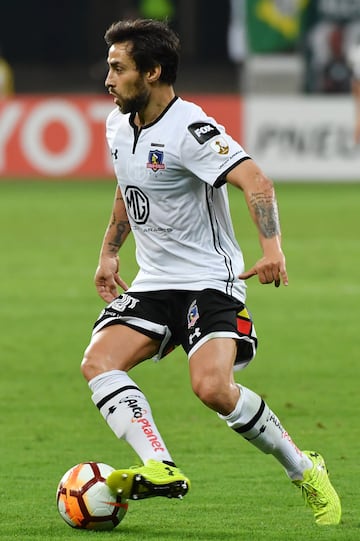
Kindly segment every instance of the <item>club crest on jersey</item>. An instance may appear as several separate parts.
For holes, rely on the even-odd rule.
[[[165,165],[163,162],[164,158],[164,154],[163,151],[157,150],[150,150],[149,153],[148,158],[148,162],[146,165],[146,167],[151,169],[155,172],[159,170],[160,169],[165,169]]]
[[[194,300],[190,306],[188,312],[187,317],[188,325],[188,329],[192,328],[198,320],[199,318],[199,313],[196,300]]]
[[[209,123],[203,122],[196,122],[189,125],[188,129],[197,141],[202,145],[210,139],[220,134],[219,130],[216,127]]]

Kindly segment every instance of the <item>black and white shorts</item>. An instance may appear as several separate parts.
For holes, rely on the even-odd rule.
[[[160,342],[158,353],[153,359],[158,360],[162,358],[179,345],[183,347],[189,358],[199,347],[212,338],[223,337],[230,337],[237,340],[237,355],[234,368],[239,369],[244,368],[255,356],[257,345],[257,338],[252,319],[245,305],[232,297],[213,289],[207,289],[200,291],[176,290],[165,290],[145,292],[126,292],[110,303],[100,314],[93,328],[93,334],[110,325],[119,324],[126,325]]]

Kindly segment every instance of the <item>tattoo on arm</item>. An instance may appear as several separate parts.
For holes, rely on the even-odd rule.
[[[117,221],[114,213],[112,219],[109,225],[108,229],[115,228],[115,232],[113,238],[108,242],[108,246],[111,253],[117,253],[119,249],[123,243],[129,231],[130,227],[129,222],[126,220]]]
[[[271,238],[280,234],[280,227],[278,209],[276,200],[272,195],[261,193],[253,193],[250,198],[250,204],[254,211],[262,235],[266,238]]]

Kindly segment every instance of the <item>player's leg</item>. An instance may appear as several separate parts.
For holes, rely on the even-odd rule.
[[[312,465],[309,458],[299,451],[282,427],[278,419],[258,394],[235,383],[234,378],[234,364],[248,363],[255,354],[256,336],[249,314],[242,304],[212,291],[207,291],[206,295],[196,294],[196,324],[192,318],[188,335],[190,339],[187,347],[191,381],[194,392],[203,403],[218,413],[227,424],[265,453],[271,453],[281,462],[292,479],[300,479],[304,470]]]
[[[175,466],[152,416],[151,408],[145,396],[127,372],[139,363],[155,355],[162,346],[166,332],[165,326],[147,323],[147,335],[120,322],[127,308],[122,307],[118,315],[114,317],[114,304],[110,309],[106,309],[95,325],[95,332],[101,325],[101,329],[94,333],[90,343],[86,350],[82,364],[82,371],[92,391],[92,398],[107,423],[118,438],[127,441],[139,456],[144,464],[141,468],[117,471],[108,480],[109,486],[117,491],[122,491],[124,497],[136,499],[156,495],[162,495],[170,497],[179,497],[186,493],[189,485],[188,481]],[[106,312],[112,317],[112,325],[105,326],[109,319]]]
[[[207,406],[216,411],[229,427],[242,436],[264,453],[271,454],[278,460],[294,483],[301,488],[304,496],[313,510],[318,524],[335,524],[340,521],[341,507],[339,499],[328,478],[323,459],[316,453],[300,451],[280,422],[278,418],[261,397],[249,389],[235,383],[233,375],[234,368],[244,366],[249,363],[255,354],[257,342],[256,335],[250,315],[243,305],[238,306],[234,301],[215,294],[211,291],[206,291],[204,296],[197,294],[195,311],[193,302],[187,316],[189,330],[187,339],[183,344],[188,353],[192,386],[195,393]]]
[[[189,359],[192,384],[195,394],[209,407],[219,413],[220,418],[226,421],[229,427],[233,429],[265,453],[274,455],[284,467],[291,479],[301,479],[304,470],[311,466],[310,460],[296,447],[276,416],[260,396],[243,386],[236,384],[233,377],[233,368],[236,355],[236,340],[229,338],[214,338],[204,343]]]
[[[158,460],[172,460],[160,435],[153,420],[149,403],[137,384],[131,379],[127,372],[132,367],[155,354],[158,348],[158,342],[124,325],[113,325],[103,329],[92,337],[91,341],[85,352],[82,364],[82,371],[89,384],[92,394],[92,399],[109,426],[119,439],[124,439],[132,446],[143,462],[158,457]],[[145,426],[153,435],[151,439],[146,436]]]
[[[300,451],[294,443],[286,430],[282,426],[278,418],[260,396],[244,386],[235,384],[232,375],[232,367],[235,359],[234,350],[234,340],[227,338],[216,338],[204,343],[190,358],[190,371],[192,384],[195,394],[209,407],[218,412],[220,418],[226,421],[228,426],[247,440],[264,453],[271,454],[280,462],[295,485],[301,488],[303,496],[306,502],[313,510],[316,522],[320,525],[327,525],[338,524],[341,518],[341,506],[339,498],[328,477],[326,466],[322,457],[316,452]]]

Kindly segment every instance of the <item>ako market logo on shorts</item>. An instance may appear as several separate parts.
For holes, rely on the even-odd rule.
[[[148,158],[148,162],[146,165],[146,167],[151,169],[155,172],[159,170],[160,169],[165,169],[165,164],[163,163],[164,157],[164,152],[159,150],[150,150],[149,153]]]

